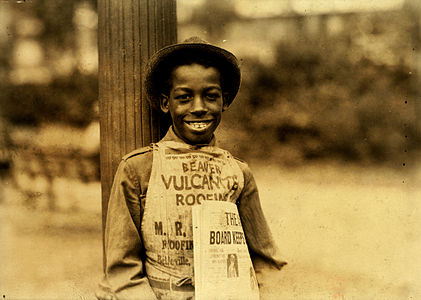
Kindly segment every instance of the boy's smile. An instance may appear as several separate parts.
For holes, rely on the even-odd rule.
[[[186,142],[190,144],[205,144],[210,142],[217,127],[221,119],[221,115],[224,108],[221,84],[220,83],[220,72],[215,67],[207,67],[197,64],[179,66],[173,70],[170,80],[172,81],[169,96],[162,95],[161,102],[161,108],[164,113],[170,112],[175,133]]]

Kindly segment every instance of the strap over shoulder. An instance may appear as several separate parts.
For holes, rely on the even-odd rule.
[[[136,156],[147,153],[148,152],[152,151],[152,145],[151,145],[136,149],[122,157],[122,160],[126,161],[130,158]]]

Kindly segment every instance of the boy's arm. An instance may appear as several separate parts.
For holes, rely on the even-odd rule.
[[[247,164],[243,162],[239,162],[240,168],[242,169],[244,176],[244,188],[240,196],[239,205],[238,205],[242,223],[248,246],[254,260],[257,256],[267,261],[277,268],[280,269],[287,263],[282,260],[278,249],[275,243],[268,225],[262,210],[256,183],[250,169]]]
[[[144,264],[142,260],[142,255],[144,252],[143,244],[139,233],[140,223],[140,183],[127,161],[123,160],[120,164],[116,173],[111,191],[109,200],[105,232],[105,259],[106,261],[104,277],[96,294],[98,299],[156,299],[155,295],[150,286],[144,270]]]

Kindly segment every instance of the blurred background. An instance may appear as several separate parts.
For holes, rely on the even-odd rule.
[[[259,186],[263,207],[279,246],[289,264],[282,272],[261,274],[263,296],[267,299],[378,299],[415,299],[421,296],[421,167],[417,164],[421,149],[421,47],[420,3],[414,0],[351,1],[271,0],[177,0],[178,40],[199,36],[236,54],[240,61],[243,75],[241,90],[236,100],[224,115],[218,134],[220,145],[250,164]],[[34,0],[30,1],[0,2],[0,229],[1,247],[0,292],[4,299],[90,299],[102,272],[101,199],[99,176],[98,70],[96,0],[55,1]]]

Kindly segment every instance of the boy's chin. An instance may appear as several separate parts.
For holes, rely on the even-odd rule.
[[[208,127],[206,130],[199,130],[192,128],[189,127],[191,126],[186,126],[183,124],[184,126],[174,126],[177,125],[173,123],[172,126],[173,129],[175,134],[181,139],[185,142],[192,145],[201,144],[209,144],[214,136],[214,132],[216,128],[213,126]]]

